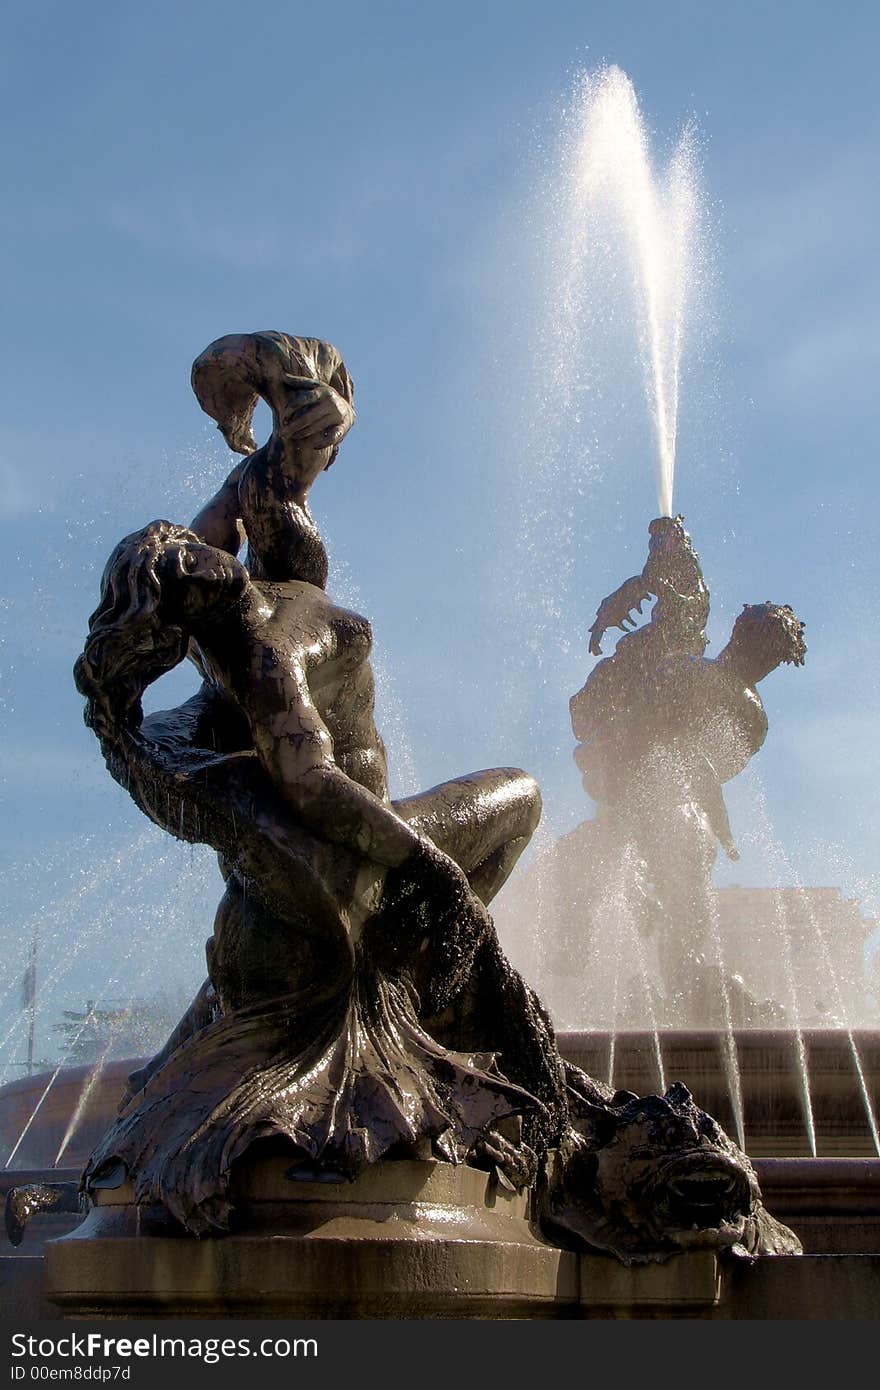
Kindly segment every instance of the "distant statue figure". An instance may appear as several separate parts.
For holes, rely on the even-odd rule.
[[[664,980],[666,1021],[717,1022],[720,1007],[717,972],[709,942],[713,907],[711,874],[719,843],[732,860],[738,857],[723,796],[723,784],[738,774],[764,742],[768,723],[756,685],[781,663],[804,664],[803,626],[790,607],[768,603],[744,606],[727,645],[714,660],[704,657],[709,600],[698,557],[680,517],[657,519],[651,523],[648,560],[641,575],[628,580],[600,604],[591,632],[590,651],[600,655],[602,635],[613,625],[625,630],[613,655],[600,662],[570,704],[573,731],[579,742],[574,754],[587,793],[599,803],[604,854],[630,852],[646,911],[645,927],[656,932]],[[625,629],[651,595],[657,597],[649,622],[634,632]]]
[[[656,598],[651,623],[625,644],[620,643],[618,649],[621,655],[626,651],[627,659],[638,663],[640,655],[645,672],[653,668],[661,654],[682,652],[701,657],[707,644],[705,627],[709,613],[709,593],[703,577],[698,556],[684,527],[682,516],[657,518],[650,523],[648,557],[641,573],[625,581],[601,603],[590,631],[590,655],[601,656],[601,642],[607,629],[616,626],[627,632],[627,623],[635,629],[634,610],[641,613],[643,604],[652,596]]]

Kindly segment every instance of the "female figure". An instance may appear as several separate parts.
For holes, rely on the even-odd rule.
[[[210,982],[159,1056],[137,1078],[83,1174],[86,1191],[130,1178],[148,1230],[164,1230],[157,1203],[194,1234],[229,1225],[232,1165],[256,1143],[281,1141],[293,1176],[349,1177],[381,1157],[435,1157],[497,1167],[517,1188],[532,1183],[540,1164],[543,1209],[571,1240],[596,1227],[594,1142],[628,1093],[613,1095],[561,1061],[548,1020],[535,997],[502,955],[486,908],[537,825],[541,801],[534,781],[516,768],[478,772],[393,804],[388,797],[384,747],[374,725],[369,623],[333,602],[325,591],[326,555],[307,505],[310,486],[331,461],[353,419],[350,379],[336,351],[314,340],[259,334],[218,340],[194,364],[195,392],[233,447],[248,455],[189,529],[160,520],[123,540],[110,558],[76,678],[111,772],[152,819],[179,837],[216,847],[227,887],[207,950]],[[182,707],[143,718],[140,697],[148,684],[189,655],[203,673],[202,689]],[[254,450],[249,423],[259,394],[272,407],[273,432],[265,448]],[[249,547],[246,567],[236,557],[244,539]]]
[[[350,379],[333,348],[308,340],[262,334],[218,340],[194,365],[195,390],[234,447],[251,448],[250,419],[259,393],[273,408],[273,432],[266,446],[250,453],[188,530],[160,520],[123,540],[111,557],[76,678],[111,769],[149,816],[177,835],[215,845],[227,885],[208,948],[209,983],[160,1055],[132,1081],[133,1094],[89,1165],[89,1181],[120,1160],[192,1229],[224,1222],[227,1164],[257,1136],[282,1133],[311,1162],[350,1173],[389,1150],[427,1138],[448,1158],[485,1151],[522,1178],[529,1151],[509,1144],[491,1127],[504,1115],[524,1111],[535,1148],[554,1141],[564,1122],[562,1069],[545,1015],[501,953],[485,906],[502,885],[537,824],[541,801],[535,781],[515,768],[473,773],[396,804],[388,798],[385,749],[374,723],[369,623],[333,602],[325,592],[326,554],[308,508],[309,487],[332,460],[353,417]],[[202,690],[180,709],[142,719],[140,697],[146,685],[189,654],[205,676]],[[504,1054],[507,1081],[483,1054],[489,1035]],[[148,1120],[155,1097],[164,1107],[161,1134]],[[249,544],[247,568],[235,556],[244,534]]]
[[[541,800],[534,780],[515,769],[498,769],[470,775],[393,805],[388,798],[385,749],[374,725],[368,620],[336,605],[323,590],[305,580],[254,581],[236,557],[205,543],[190,529],[160,520],[124,539],[112,554],[103,579],[103,602],[91,620],[89,640],[75,671],[80,690],[89,697],[88,722],[106,738],[152,736],[157,728],[155,717],[142,723],[140,697],[146,685],[192,652],[206,683],[189,708],[198,703],[202,753],[252,753],[296,829],[323,843],[322,868],[328,880],[335,847],[338,866],[334,900],[353,940],[377,908],[389,868],[425,877],[435,899],[448,898],[450,913],[470,913],[476,930],[488,931],[489,919],[481,908],[503,884],[538,821]],[[285,890],[294,902],[300,891],[295,864]],[[243,892],[238,871],[231,871],[226,894]],[[228,985],[242,1003],[242,981]],[[349,872],[352,858],[360,863],[354,879]],[[164,731],[169,716],[158,716]]]

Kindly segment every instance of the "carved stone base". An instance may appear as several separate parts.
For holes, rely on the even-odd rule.
[[[704,1250],[675,1256],[664,1263],[626,1269],[611,1257],[573,1254],[542,1243],[526,1226],[524,1199],[492,1189],[485,1173],[435,1162],[386,1162],[346,1184],[289,1182],[284,1160],[267,1160],[240,1174],[241,1227],[227,1236],[195,1240],[192,1236],[150,1233],[162,1227],[160,1213],[133,1207],[128,1190],[107,1191],[77,1231],[45,1243],[43,1297],[36,1278],[39,1256],[0,1258],[0,1317],[103,1318],[231,1317],[248,1318],[494,1318],[876,1319],[880,1303],[880,1254],[773,1257],[722,1264]]]
[[[77,1231],[45,1245],[45,1293],[63,1317],[428,1318],[533,1318],[565,1316],[578,1303],[578,1257],[545,1244],[531,1232],[526,1220],[526,1197],[512,1195],[476,1170],[428,1160],[378,1163],[354,1181],[340,1183],[292,1181],[285,1176],[290,1160],[272,1157],[241,1168],[237,1178],[237,1228],[225,1236],[200,1240],[163,1230],[160,1212],[134,1206],[129,1188],[100,1192],[98,1203]]]

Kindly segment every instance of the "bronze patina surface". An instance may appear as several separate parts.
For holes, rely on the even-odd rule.
[[[122,540],[110,557],[75,677],[109,770],[147,816],[177,838],[214,847],[225,886],[207,948],[207,980],[161,1052],[131,1077],[116,1118],[87,1161],[81,1187],[93,1203],[124,1190],[124,1204],[160,1215],[154,1229],[212,1236],[235,1228],[238,1179],[267,1149],[281,1154],[289,1185],[354,1181],[397,1160],[486,1169],[495,1183],[527,1195],[531,1221],[562,1246],[606,1251],[627,1263],[662,1259],[682,1248],[796,1251],[796,1238],[765,1216],[749,1162],[679,1085],[660,1098],[613,1094],[561,1059],[546,1011],[501,950],[487,906],[505,882],[539,821],[538,784],[516,767],[476,771],[401,801],[388,798],[386,750],[375,725],[370,623],[329,597],[326,552],[308,506],[311,486],[335,458],[354,419],[352,382],[339,353],[326,343],[270,332],[222,337],[199,356],[192,371],[196,396],[243,459],[189,527],[158,519]],[[144,717],[140,700],[149,683],[188,658],[201,674],[201,689],[181,707]],[[271,438],[256,449],[250,422],[260,396],[273,412]],[[704,614],[698,585],[688,641],[697,648]],[[15,1208],[18,1225],[39,1196],[32,1193]]]

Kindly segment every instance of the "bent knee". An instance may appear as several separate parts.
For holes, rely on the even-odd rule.
[[[505,791],[517,805],[522,833],[530,836],[538,826],[542,812],[542,798],[539,786],[534,777],[519,768],[501,769],[507,780]]]

